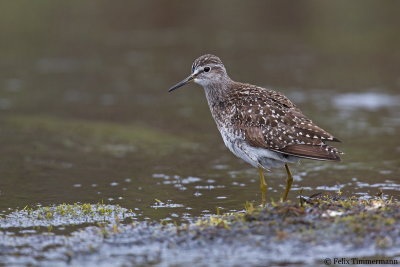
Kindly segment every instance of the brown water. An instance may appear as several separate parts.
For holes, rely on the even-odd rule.
[[[346,153],[341,163],[305,161],[291,168],[295,179],[290,196],[291,201],[302,195],[341,190],[345,195],[372,196],[382,191],[385,197],[400,198],[400,65],[399,4],[384,5],[379,2],[364,1],[362,6],[355,2],[267,2],[197,1],[194,7],[178,1],[113,2],[109,1],[86,2],[70,1],[65,2],[43,1],[39,3],[8,1],[0,3],[0,213],[28,205],[45,205],[80,202],[119,204],[136,212],[139,220],[169,218],[176,221],[198,215],[214,213],[218,206],[222,211],[241,210],[245,201],[258,202],[260,198],[257,171],[234,156],[225,148],[208,110],[203,91],[199,86],[190,85],[168,95],[167,88],[188,75],[193,60],[204,53],[212,53],[221,57],[233,79],[276,89],[283,92],[317,123],[343,141],[338,147]],[[285,170],[275,169],[267,174],[271,198],[278,199],[284,187]]]

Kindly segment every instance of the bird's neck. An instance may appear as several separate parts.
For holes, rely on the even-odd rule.
[[[234,82],[228,77],[222,80],[212,81],[211,81],[206,85],[203,86],[205,91],[206,97],[210,108],[215,105],[225,101],[232,87],[233,86],[231,86]]]

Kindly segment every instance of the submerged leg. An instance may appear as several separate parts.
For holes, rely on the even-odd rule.
[[[262,200],[262,205],[265,205],[266,201],[267,184],[265,180],[263,170],[262,168],[258,168],[260,179],[260,185]]]
[[[283,195],[281,199],[281,201],[286,201],[288,194],[291,188],[291,184],[292,186],[293,180],[292,175],[287,164],[285,164],[285,168],[287,173],[287,181],[286,188]]]

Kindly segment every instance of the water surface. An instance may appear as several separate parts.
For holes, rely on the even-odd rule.
[[[209,112],[202,89],[193,84],[168,94],[166,89],[188,75],[193,60],[204,53],[213,53],[221,57],[233,79],[248,82],[282,91],[319,125],[343,141],[338,147],[345,152],[342,163],[330,163],[305,160],[291,168],[295,179],[289,198],[295,202],[300,195],[340,191],[346,195],[360,195],[367,198],[382,193],[386,197],[398,198],[400,190],[400,77],[399,73],[400,61],[397,7],[371,2],[359,4],[321,3],[253,3],[248,5],[219,1],[212,10],[208,1],[197,2],[195,10],[176,1],[127,2],[122,5],[104,1],[89,3],[43,1],[39,3],[1,3],[0,86],[0,213],[5,214],[18,207],[81,202],[119,204],[123,207],[134,210],[138,220],[165,220],[180,221],[197,216],[215,213],[217,208],[223,211],[240,211],[247,200],[258,203],[260,199],[257,171],[234,156],[225,148]],[[267,175],[270,197],[278,200],[285,184],[285,170],[275,169]]]

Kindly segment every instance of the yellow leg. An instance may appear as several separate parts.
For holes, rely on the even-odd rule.
[[[281,201],[286,201],[288,194],[291,188],[291,184],[292,186],[293,180],[292,175],[287,164],[285,164],[285,168],[287,173],[287,181],[286,188],[283,195],[281,199]]]
[[[260,179],[260,185],[262,200],[262,205],[264,206],[266,202],[267,183],[266,182],[264,176],[263,170],[262,168],[258,168]]]

